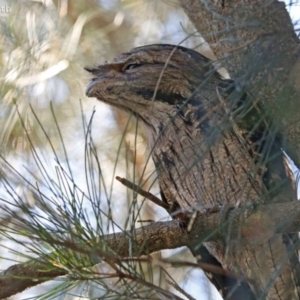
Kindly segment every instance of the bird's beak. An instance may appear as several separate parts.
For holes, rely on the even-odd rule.
[[[93,89],[97,84],[99,81],[99,79],[97,78],[93,78],[89,83],[87,86],[86,90],[85,92],[86,96],[90,97],[94,97],[93,90]]]

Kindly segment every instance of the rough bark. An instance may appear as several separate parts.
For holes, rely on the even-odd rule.
[[[229,1],[179,0],[180,4],[199,32],[206,40],[221,64],[226,67],[231,77],[238,82],[254,95],[255,101],[260,103],[271,114],[277,129],[283,137],[281,145],[299,168],[300,165],[300,125],[297,109],[300,97],[299,84],[300,79],[299,40],[294,31],[292,22],[283,2],[277,1],[264,1],[258,0],[254,1],[240,0]],[[298,265],[297,258],[294,263]],[[299,277],[297,271],[295,277]]]
[[[299,40],[294,31],[292,22],[283,2],[275,0],[271,1],[257,0],[253,1],[243,0],[225,1],[221,0],[214,1],[198,0],[179,0],[180,4],[199,32],[205,39],[222,65],[224,65],[232,78],[244,86],[255,95],[256,99],[270,111],[278,126],[278,130],[286,136],[285,149],[296,164],[300,167],[300,129],[298,113],[294,108],[299,106],[299,84],[300,77]]]

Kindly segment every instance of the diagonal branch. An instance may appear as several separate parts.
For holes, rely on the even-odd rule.
[[[204,212],[199,212],[190,232],[186,231],[186,225],[177,220],[162,222],[155,222],[149,225],[134,230],[100,236],[96,241],[87,241],[86,247],[70,241],[62,241],[54,238],[43,241],[53,245],[58,245],[67,251],[71,251],[110,262],[128,261],[128,257],[137,257],[158,251],[186,246],[192,249],[199,247],[205,241],[226,241],[229,245],[233,241],[239,244],[239,252],[245,245],[256,245],[264,242],[278,233],[296,232],[300,230],[300,201],[295,202],[283,203],[244,208],[230,209],[224,219],[221,209],[212,209],[210,213]],[[0,300],[13,295],[28,288],[62,275],[71,275],[69,267],[64,267],[61,262],[56,262],[50,254],[44,256],[22,264],[17,264],[0,273]],[[209,271],[217,273],[221,271],[205,265],[197,265]],[[224,224],[220,224],[220,220],[225,220]],[[232,274],[226,274],[230,276],[241,276]],[[228,237],[230,231],[230,240]]]

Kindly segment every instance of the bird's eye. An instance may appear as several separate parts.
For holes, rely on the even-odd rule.
[[[128,64],[123,67],[123,71],[124,71],[136,68],[141,66],[143,64],[136,64],[132,63],[134,64]]]

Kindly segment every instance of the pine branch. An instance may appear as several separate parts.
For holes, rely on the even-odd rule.
[[[222,216],[222,210],[215,209],[210,213],[200,211],[190,232],[186,230],[185,225],[176,220],[165,222],[155,222],[149,225],[136,229],[134,233],[129,231],[101,236],[95,241],[87,241],[87,248],[70,241],[62,241],[54,238],[46,240],[49,244],[62,246],[77,253],[100,258],[104,261],[112,263],[124,262],[128,261],[128,257],[137,257],[166,249],[172,249],[184,246],[194,249],[200,246],[198,241],[226,241],[233,252],[237,251],[234,246],[238,246],[238,252],[243,251],[244,246],[254,246],[263,243],[275,234],[295,232],[300,231],[300,201],[287,203],[281,203],[269,205],[263,205],[253,208],[239,208],[229,210],[226,217]],[[72,278],[76,277],[76,273],[63,266],[61,262],[56,262],[51,259],[51,254],[20,264],[13,265],[0,274],[0,300],[13,295],[28,288],[61,276],[67,275]],[[218,270],[202,264],[197,265],[211,272],[221,272]],[[240,274],[227,274],[227,276],[238,277],[245,280]],[[220,224],[220,220],[225,220],[224,224]],[[230,242],[227,240],[230,231]]]

